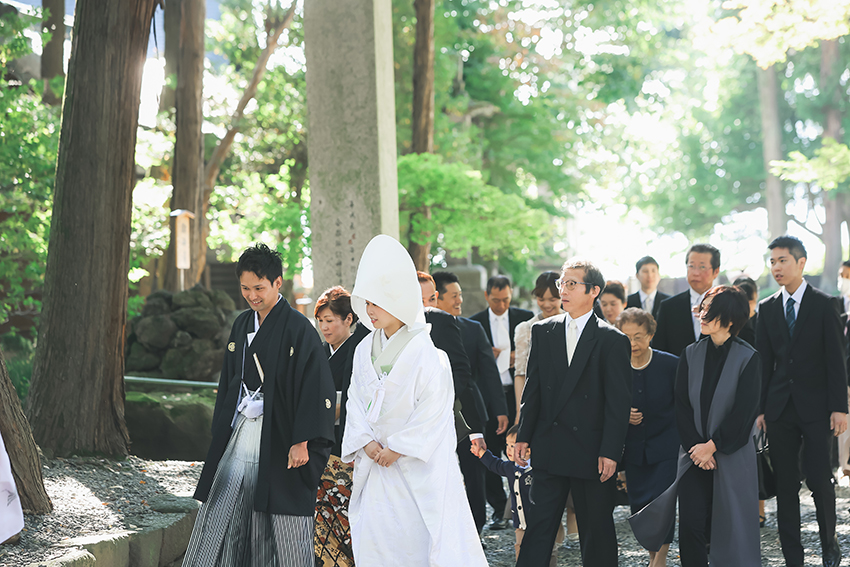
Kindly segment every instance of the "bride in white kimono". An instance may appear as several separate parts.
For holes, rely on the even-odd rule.
[[[374,331],[357,346],[347,404],[347,420],[342,446],[343,462],[355,461],[349,515],[355,564],[364,566],[401,565],[406,567],[487,566],[465,493],[455,451],[456,439],[453,417],[454,391],[448,356],[433,346],[425,321],[420,288],[413,263],[404,247],[391,237],[379,235],[370,242],[361,258],[351,304],[361,321]]]

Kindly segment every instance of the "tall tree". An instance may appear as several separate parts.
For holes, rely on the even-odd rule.
[[[41,465],[37,449],[30,427],[22,410],[19,399],[8,373],[2,351],[0,351],[0,433],[10,460],[13,475],[23,508],[37,514],[51,513],[53,507],[44,487]]]
[[[57,77],[64,77],[64,55],[65,25],[64,21],[65,9],[65,0],[42,0],[42,6],[46,16],[43,21],[43,31],[50,32],[50,39],[43,46],[41,58],[41,77],[46,82],[43,97],[44,102],[51,105],[57,105],[61,100],[61,93],[54,91],[50,86],[51,80]]]
[[[165,256],[166,265],[163,288],[177,292],[183,284],[187,289],[200,280],[203,267],[198,255],[207,253],[201,242],[205,217],[202,213],[202,183],[204,164],[204,150],[202,129],[203,117],[202,98],[205,50],[204,45],[205,0],[179,0],[180,38],[177,51],[176,117],[176,139],[173,165],[171,210],[190,210],[196,217],[190,221],[190,246],[191,266],[182,276],[176,265],[176,244],[175,217],[170,220],[171,236]]]
[[[782,181],[771,172],[771,162],[782,159],[782,126],[779,109],[780,90],[778,84],[776,67],[772,65],[764,69],[759,68],[757,72],[762,134],[762,148],[764,167],[766,173],[765,186],[769,236],[771,240],[787,232],[787,218],[785,207],[787,200]]]
[[[414,0],[416,24],[413,66],[412,152],[417,154],[434,152],[434,65],[435,51],[434,28],[435,0]],[[408,237],[410,254],[418,270],[428,271],[430,264],[430,244],[432,236],[429,232],[417,236],[413,223],[410,223]],[[426,219],[431,219],[432,213],[430,204],[424,204],[418,212]]]
[[[841,143],[841,134],[843,113],[841,109],[845,106],[846,99],[840,78],[847,66],[841,65],[838,39],[820,41],[821,66],[819,83],[824,102],[823,107],[823,140],[830,139]],[[846,193],[839,191],[831,191],[824,197],[825,217],[822,233],[825,246],[824,271],[825,279],[820,283],[823,288],[827,282],[835,281],[833,276],[837,273],[842,260],[841,225],[846,218]]]
[[[166,80],[161,91],[159,111],[172,111],[175,106],[175,88],[181,37],[181,26],[182,0],[166,0],[164,8],[164,57],[165,61],[164,72]]]
[[[134,157],[142,76],[152,17],[160,0],[131,0],[105,3],[94,0],[77,0],[72,51],[65,94],[46,273],[43,310],[27,410],[34,437],[46,454],[96,453],[119,456],[128,454],[128,434],[124,419],[123,357],[128,287],[129,241],[135,171]]]

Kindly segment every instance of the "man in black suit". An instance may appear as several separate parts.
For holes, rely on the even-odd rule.
[[[720,251],[710,244],[694,244],[689,250],[686,256],[688,290],[665,300],[661,303],[657,318],[657,330],[652,343],[653,348],[667,352],[679,357],[686,347],[695,342],[700,336],[699,321],[694,313],[694,308],[699,306],[706,293],[712,286],[719,273],[720,265]]]
[[[661,303],[670,296],[656,290],[660,281],[659,267],[657,262],[652,256],[645,256],[636,262],[636,276],[642,288],[637,292],[628,296],[627,301],[627,308],[636,307],[644,310],[648,312],[657,320]]]
[[[583,565],[597,567],[616,567],[619,558],[613,515],[616,496],[615,478],[617,462],[621,459],[629,421],[631,398],[630,341],[621,332],[599,319],[592,311],[594,301],[606,283],[602,275],[591,262],[573,259],[564,264],[558,284],[565,313],[533,325],[525,388],[523,392],[515,454],[520,457],[530,445],[534,464],[531,500],[536,504],[530,511],[516,567],[540,567],[547,566],[568,495],[571,491],[578,521]]]
[[[517,325],[532,318],[534,314],[528,310],[511,307],[512,292],[510,279],[502,274],[488,278],[485,295],[489,308],[469,317],[483,326],[495,358],[508,409],[508,423],[515,423],[516,411],[516,396],[513,383],[515,351],[514,333]],[[508,526],[504,514],[507,502],[507,495],[504,490],[502,478],[488,470],[485,475],[487,488],[487,500],[494,510],[492,529],[503,529]],[[492,452],[499,456],[506,448],[505,432],[507,425],[503,429],[497,420],[492,419],[488,422],[485,439]]]
[[[807,284],[803,277],[807,254],[801,240],[783,235],[769,244],[771,273],[783,289],[760,303],[755,343],[763,364],[761,411],[756,424],[766,431],[770,441],[771,459],[776,477],[777,515],[780,540],[787,567],[803,566],[805,550],[801,544],[799,498],[801,462],[816,508],[825,567],[839,566],[841,553],[836,536],[836,503],[830,459],[831,437],[840,435],[847,429],[847,383],[841,323],[833,298]]]
[[[477,529],[480,534],[486,522],[486,503],[484,489],[484,476],[485,468],[470,450],[471,444],[486,450],[484,435],[487,419],[487,410],[477,383],[477,378],[468,355],[459,319],[437,306],[437,294],[435,281],[428,273],[418,272],[426,320],[431,326],[431,338],[437,348],[445,351],[450,359],[455,377],[456,401],[460,400],[462,417],[470,430],[467,436],[459,441],[456,449],[469,503]],[[462,360],[461,367],[456,374],[454,360]]]

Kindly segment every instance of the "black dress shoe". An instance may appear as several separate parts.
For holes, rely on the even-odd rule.
[[[505,530],[508,526],[508,520],[503,518],[494,518],[488,526],[490,530]]]
[[[833,536],[832,540],[823,546],[823,567],[838,567],[842,557],[840,548],[836,537]]]

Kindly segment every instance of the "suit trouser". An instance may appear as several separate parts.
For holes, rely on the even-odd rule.
[[[766,421],[771,460],[776,480],[777,502],[777,518],[781,545],[787,565],[803,565],[804,551],[801,541],[801,524],[799,494],[800,484],[800,448],[802,443],[802,465],[808,487],[812,492],[822,545],[833,540],[836,528],[836,515],[834,482],[830,462],[830,450],[833,436],[828,417],[812,422],[803,423],[790,399],[777,421]]]
[[[458,456],[460,468],[463,478],[468,501],[478,533],[480,534],[486,522],[485,473],[489,472],[479,459],[470,450],[471,442],[467,437],[458,443],[456,451]]]
[[[487,501],[493,508],[495,517],[510,517],[510,511],[507,507],[508,499],[504,489],[502,477],[490,471],[485,468],[486,497]],[[504,432],[497,436],[498,420],[492,415],[487,424],[485,434],[485,442],[492,453],[498,457],[506,450],[506,437]],[[503,387],[507,403],[509,428],[514,423],[516,412],[516,399],[514,389],[510,387]]]
[[[568,495],[572,491],[579,532],[582,564],[587,567],[616,567],[618,563],[618,548],[613,518],[616,495],[615,476],[603,483],[596,479],[589,480],[557,475],[535,468],[530,496],[534,504],[528,511],[526,532],[522,542],[517,567],[548,567]]]

